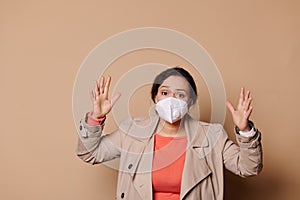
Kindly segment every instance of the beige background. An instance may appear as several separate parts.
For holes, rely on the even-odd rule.
[[[262,1],[258,0],[240,1],[165,1],[80,1],[40,1],[36,0],[20,1],[1,0],[0,5],[0,73],[1,109],[0,144],[0,199],[10,200],[19,199],[29,200],[38,199],[48,200],[57,199],[114,199],[116,187],[116,171],[102,165],[92,166],[84,163],[75,156],[77,138],[72,113],[72,92],[76,74],[83,60],[94,47],[102,41],[119,32],[138,27],[153,26],[173,29],[188,35],[204,46],[218,66],[224,82],[228,99],[236,102],[240,86],[245,86],[253,92],[255,109],[252,118],[263,134],[264,162],[264,170],[259,176],[248,179],[239,178],[228,173],[226,177],[226,199],[298,199],[300,195],[299,127],[298,129],[300,94],[299,90],[300,38],[300,5],[298,0]],[[151,50],[132,53],[122,57],[112,64],[109,73],[116,77],[134,66],[148,62],[158,62],[174,66],[183,60],[169,53]],[[199,97],[202,110],[201,119],[207,121],[210,117],[209,108],[210,104],[205,86],[199,85],[202,92]],[[131,102],[144,97],[151,104],[146,92],[150,87],[146,86],[135,92]],[[233,139],[231,117],[227,114],[225,127]],[[138,105],[140,111],[135,111],[130,104],[133,115],[145,114],[144,105]],[[112,131],[116,126],[110,116],[107,124],[106,131]],[[197,83],[201,84],[201,77],[196,77]]]

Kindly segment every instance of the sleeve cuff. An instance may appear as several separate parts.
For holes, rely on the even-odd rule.
[[[249,120],[248,123],[251,128],[251,130],[247,132],[240,131],[236,125],[235,129],[236,133],[244,137],[251,137],[255,135],[256,131],[257,131],[253,122]]]
[[[255,131],[253,127],[252,127],[250,131],[247,132],[239,131],[239,134],[244,137],[251,137],[255,135]]]
[[[93,118],[92,116],[93,112],[91,112],[93,111],[89,112],[86,120],[87,124],[92,126],[103,125],[105,121],[106,117],[105,116],[101,118],[97,119]]]

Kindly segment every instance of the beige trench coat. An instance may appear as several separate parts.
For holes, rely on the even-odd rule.
[[[245,177],[256,175],[262,170],[262,149],[260,141],[261,135],[258,129],[253,137],[247,138],[236,134],[238,146],[231,141],[221,125],[196,121],[187,115],[183,120],[188,142],[186,149],[186,157],[182,177],[180,199],[189,200],[206,200],[223,199],[224,191],[224,167],[234,173],[240,176]],[[147,119],[139,120],[130,120],[126,121],[119,126],[119,130],[107,135],[101,133],[104,126],[89,126],[86,122],[86,118],[80,121],[77,154],[83,161],[93,164],[101,163],[116,158],[120,158],[117,190],[116,199],[141,200],[152,200],[152,182],[151,178],[154,138],[153,136],[160,118],[156,115]]]

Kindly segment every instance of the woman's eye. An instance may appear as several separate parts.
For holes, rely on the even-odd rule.
[[[165,96],[166,95],[168,95],[168,92],[164,91],[162,91],[161,94]]]
[[[186,96],[182,93],[178,93],[177,96],[177,98],[184,98]]]

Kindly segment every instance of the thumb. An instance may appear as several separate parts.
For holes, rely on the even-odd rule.
[[[227,107],[232,114],[235,110],[231,102],[229,101],[227,101],[226,104]]]
[[[121,95],[121,93],[117,92],[113,97],[111,101],[112,107],[120,97]]]

